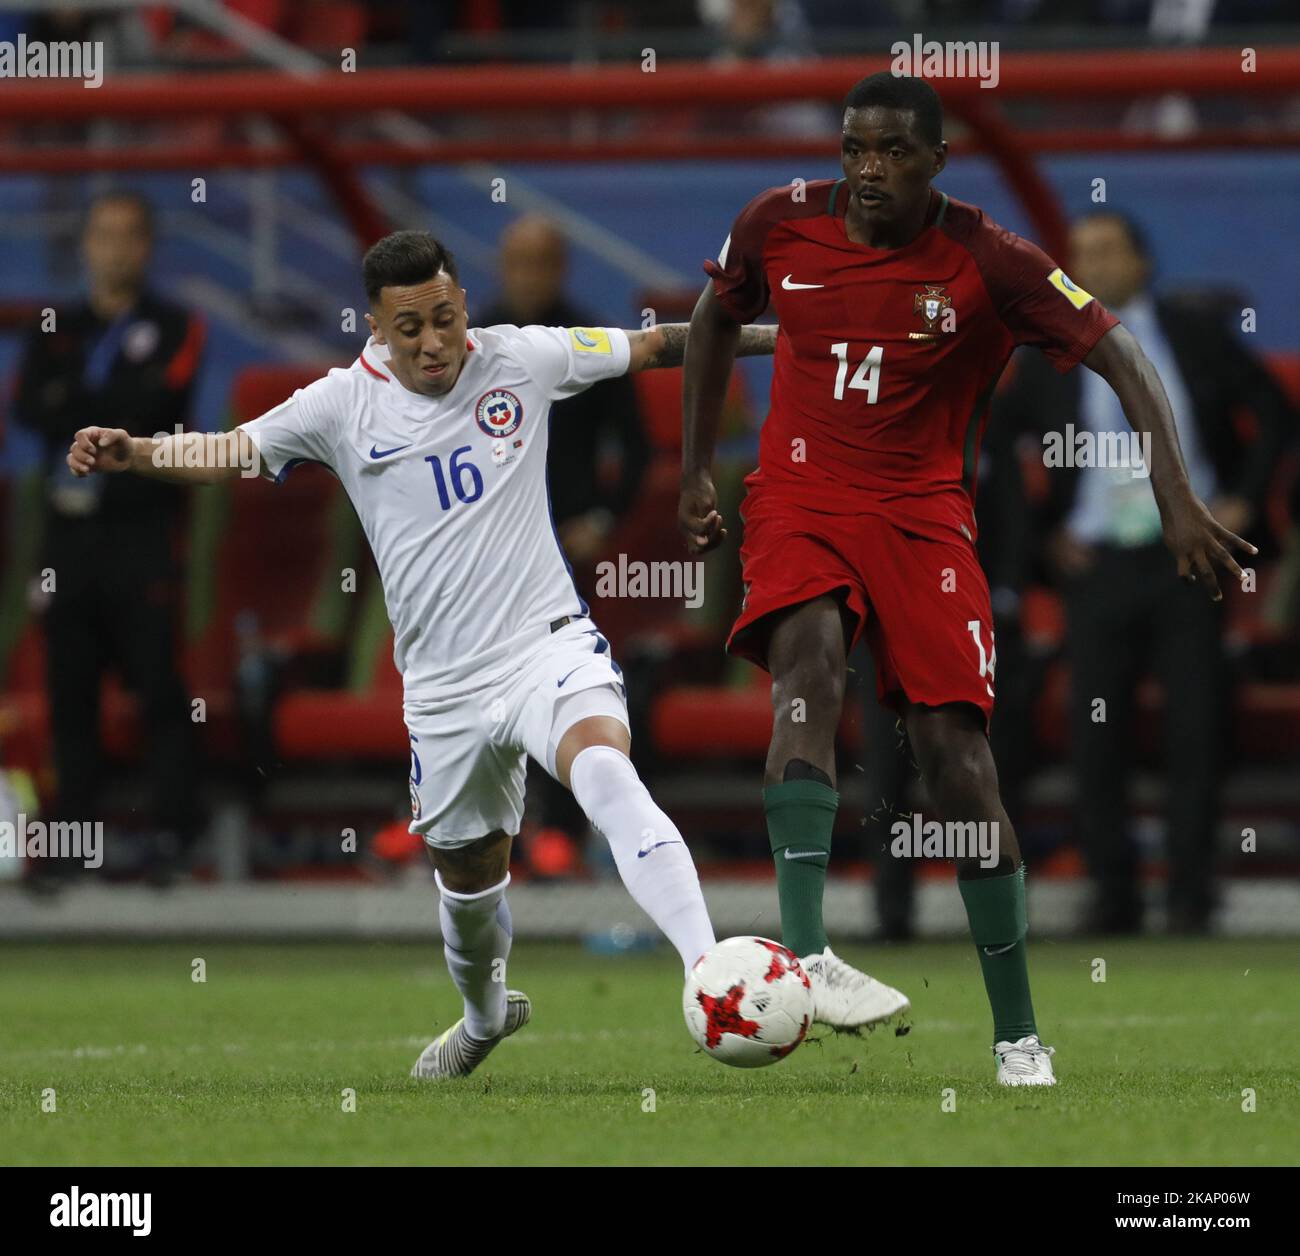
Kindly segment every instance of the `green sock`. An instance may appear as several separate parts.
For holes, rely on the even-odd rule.
[[[799,957],[820,954],[829,944],[823,924],[822,903],[834,821],[839,799],[837,791],[814,780],[794,780],[764,788],[763,795],[770,845],[775,860],[783,943]]]
[[[979,879],[958,879],[958,886],[966,908],[972,937],[976,945],[994,1021],[994,1042],[1014,1041],[1037,1032],[1030,993],[1026,946],[1027,920],[1025,894],[1025,868],[1023,864],[1016,872],[1005,876]]]

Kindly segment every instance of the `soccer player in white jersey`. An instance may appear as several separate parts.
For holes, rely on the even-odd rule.
[[[595,829],[608,841],[625,887],[678,951],[687,971],[715,940],[691,856],[672,820],[656,805],[631,763],[626,697],[620,671],[575,587],[551,520],[546,468],[549,404],[608,376],[681,363],[687,328],[679,323],[646,330],[501,326],[471,330],[453,258],[426,232],[402,231],[378,241],[363,260],[371,337],[351,368],[333,370],[266,414],[228,433],[133,438],[125,430],[91,427],[79,430],[66,458],[75,474],[130,471],[182,483],[205,483],[256,470],[277,481],[301,460],[322,463],[341,480],[361,520],[379,569],[404,686],[404,713],[411,744],[412,831],[422,835],[435,870],[446,961],[464,1001],[464,1017],[424,1050],[411,1072],[426,1079],[466,1075],[530,1017],[530,1001],[503,980],[513,932],[506,897],[510,848],[522,816],[526,753],[572,791]],[[775,327],[742,330],[740,353],[772,353]]]

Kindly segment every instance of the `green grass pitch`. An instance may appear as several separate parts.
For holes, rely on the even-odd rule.
[[[681,1021],[679,972],[670,952],[600,959],[574,946],[521,941],[511,957],[511,982],[534,999],[534,1020],[466,1082],[430,1085],[406,1076],[422,1045],[460,1014],[437,944],[8,945],[0,975],[0,1160],[7,1164],[1139,1164],[1295,1164],[1300,1140],[1300,1007],[1296,942],[1036,942],[1030,955],[1043,1039],[1057,1047],[1058,1087],[1008,1091],[995,1086],[987,1011],[973,947],[955,943],[843,950],[845,957],[906,990],[913,1000],[912,1031],[902,1038],[887,1030],[858,1038],[823,1035],[770,1069],[731,1070],[697,1053]],[[193,959],[206,961],[206,983],[191,981]],[[1096,958],[1106,960],[1105,982],[1092,980]],[[46,1088],[53,1088],[56,1111],[41,1111]],[[345,1111],[344,1090],[355,1090],[355,1111]],[[1254,1091],[1254,1112],[1243,1111],[1245,1090]]]

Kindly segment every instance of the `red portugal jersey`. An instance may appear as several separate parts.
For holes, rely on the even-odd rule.
[[[809,182],[798,201],[791,186],[772,188],[752,200],[739,215],[717,262],[705,262],[718,299],[735,318],[750,323],[773,301],[780,324],[769,413],[761,433],[759,467],[746,481],[751,490],[789,492],[806,507],[832,513],[879,513],[921,535],[941,538],[956,529],[974,540],[974,491],[979,443],[996,383],[1016,345],[1037,345],[1062,372],[1076,365],[1118,320],[1087,293],[1076,287],[1040,248],[991,222],[979,209],[931,189],[925,228],[900,249],[878,249],[854,242],[846,234],[847,185],[842,179]]]

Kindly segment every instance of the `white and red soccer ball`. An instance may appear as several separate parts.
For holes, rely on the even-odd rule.
[[[692,1037],[705,1052],[724,1063],[739,1067],[760,1067],[777,1062],[792,1052],[803,1040],[812,1023],[813,1003],[810,981],[793,952],[775,941],[759,937],[743,936],[723,940],[698,960],[688,976],[683,996],[683,1012]]]

